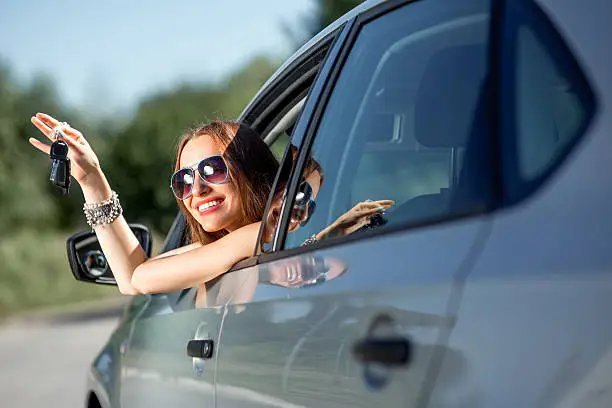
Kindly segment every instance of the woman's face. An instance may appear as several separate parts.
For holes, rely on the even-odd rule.
[[[191,196],[182,201],[192,215],[202,226],[206,232],[214,232],[224,230],[232,231],[239,228],[242,216],[241,207],[241,201],[238,192],[228,176],[226,183],[220,184],[209,184],[196,174]],[[202,135],[191,140],[184,146],[179,162],[179,167],[182,168],[196,163],[205,158],[223,153],[221,147],[217,145],[209,135]]]

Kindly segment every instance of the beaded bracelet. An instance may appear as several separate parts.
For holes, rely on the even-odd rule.
[[[112,194],[110,199],[95,203],[90,203],[92,204],[84,203],[83,210],[88,224],[92,229],[97,226],[111,223],[122,214],[123,211],[116,192],[112,190]]]
[[[316,234],[313,234],[313,235],[306,239],[300,246],[306,246],[314,244],[318,242],[319,242],[316,237]]]

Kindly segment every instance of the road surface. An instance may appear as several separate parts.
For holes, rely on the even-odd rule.
[[[0,407],[36,408],[45,407],[83,407],[86,381],[86,373],[93,358],[103,345],[118,322],[118,316],[97,316],[90,319],[34,319],[14,321],[0,326]]]

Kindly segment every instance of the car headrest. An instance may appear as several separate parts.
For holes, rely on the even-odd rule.
[[[486,57],[487,53],[484,45],[468,45],[444,49],[433,55],[426,67],[418,88],[416,97],[414,126],[416,140],[424,146],[434,148],[447,148],[464,146],[468,139],[486,69]]]

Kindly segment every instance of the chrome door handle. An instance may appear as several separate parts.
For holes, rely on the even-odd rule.
[[[204,340],[190,340],[187,345],[187,355],[194,358],[208,359],[212,357],[213,355],[214,344],[213,340],[208,339]]]

